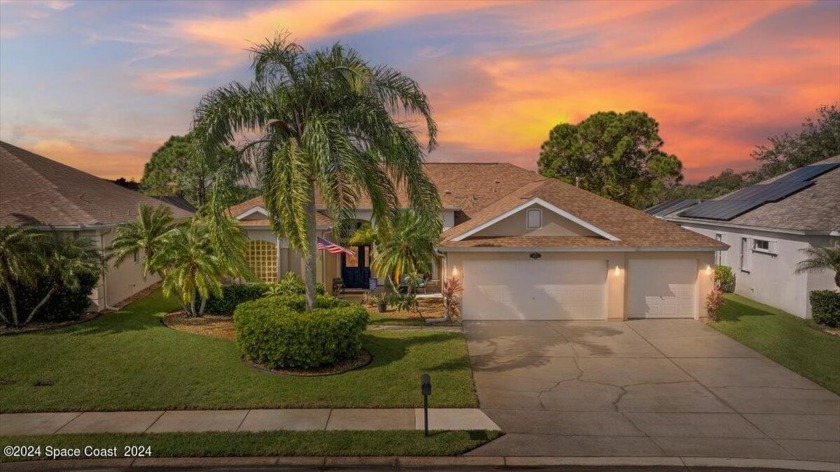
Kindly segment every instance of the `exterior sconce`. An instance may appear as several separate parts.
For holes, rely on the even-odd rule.
[[[710,265],[708,263],[705,268],[705,269],[707,273],[711,273],[712,269]]]
[[[619,276],[620,274],[620,269],[618,265],[616,265],[614,269],[614,274],[615,276]]]
[[[541,254],[536,252],[532,253],[529,256],[531,259],[536,260],[540,258],[541,258]]]
[[[453,266],[452,271],[452,277],[458,277],[459,273],[457,267],[458,266]]]

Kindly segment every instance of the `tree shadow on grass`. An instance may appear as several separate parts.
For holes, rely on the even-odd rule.
[[[377,331],[376,334],[368,333],[363,334],[363,345],[373,355],[373,362],[360,370],[373,369],[403,360],[412,348],[419,346],[437,343],[448,343],[463,336],[457,332],[438,332],[430,333],[426,331],[411,331],[412,335],[390,336],[382,336],[386,331]],[[469,366],[468,356],[464,354],[457,359],[452,359],[436,366],[426,367],[430,370],[457,370]],[[399,331],[402,335],[408,331]],[[449,353],[449,347],[444,351]]]

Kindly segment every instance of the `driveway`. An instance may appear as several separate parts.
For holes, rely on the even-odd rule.
[[[696,320],[642,320],[623,322],[464,322],[481,409],[508,434],[475,451],[471,455],[542,456],[699,456],[840,462],[840,397],[768,359]]]

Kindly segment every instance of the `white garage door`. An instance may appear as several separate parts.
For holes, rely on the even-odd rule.
[[[468,260],[463,265],[463,318],[469,320],[606,320],[606,290],[607,262],[603,260],[553,260],[546,257],[539,260]]]
[[[629,259],[627,275],[628,291],[628,318],[694,318],[697,307],[696,287],[697,283],[697,261],[692,259]]]

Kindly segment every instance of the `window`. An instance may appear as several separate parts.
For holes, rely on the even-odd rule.
[[[740,267],[740,270],[744,272],[749,272],[751,267],[751,254],[749,242],[749,238],[743,237],[741,240]]]
[[[256,276],[261,280],[268,283],[274,283],[278,281],[277,248],[275,244],[267,241],[258,240],[248,241],[246,256],[249,266]]]
[[[716,251],[715,254],[715,264],[720,266],[723,262],[722,258],[723,256],[723,251]],[[723,242],[723,235],[720,233],[716,233],[715,236],[716,241],[721,242]]]
[[[762,253],[771,254],[775,254],[775,241],[759,239],[753,239],[753,251]]]
[[[539,209],[529,209],[526,214],[526,225],[528,229],[538,229],[542,227],[542,211]]]

